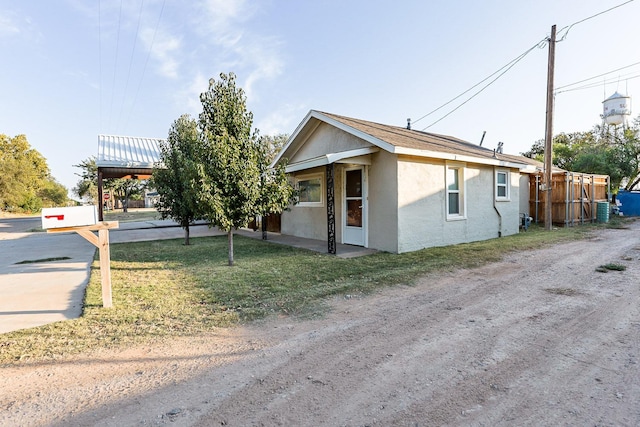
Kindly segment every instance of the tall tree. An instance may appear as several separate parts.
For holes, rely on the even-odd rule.
[[[278,153],[284,146],[288,139],[288,135],[280,134],[274,137],[260,137],[259,144],[260,155],[258,155],[260,176],[260,196],[257,203],[257,213],[262,216],[262,237],[265,241],[267,237],[266,216],[273,214],[279,214],[287,206],[294,203],[296,194],[294,187],[290,184],[285,171],[286,165],[286,161],[281,162],[273,167],[270,166]]]
[[[216,226],[228,234],[229,266],[234,265],[233,240],[233,231],[246,226],[254,215],[261,212],[271,199],[266,201],[262,196],[265,191],[276,191],[285,184],[266,185],[265,177],[266,151],[261,147],[257,130],[252,130],[253,114],[247,110],[245,92],[236,85],[236,76],[232,73],[228,74],[221,73],[220,80],[210,79],[208,90],[200,95],[203,110],[199,117],[199,126],[202,145],[201,162],[203,169],[201,206],[203,210],[203,216]]]
[[[590,131],[556,135],[553,140],[553,164],[565,170],[577,172],[609,175],[612,190],[615,194],[624,182],[627,190],[634,188],[640,181],[639,175],[640,167],[640,123],[637,118],[632,126],[624,128],[597,125]],[[541,161],[544,148],[540,140],[533,144],[531,150],[521,154]]]
[[[183,115],[175,121],[170,129],[167,140],[160,144],[160,164],[155,167],[150,185],[157,190],[159,197],[156,207],[163,219],[170,217],[180,224],[185,231],[184,244],[190,245],[190,224],[201,217],[199,210],[198,200],[200,196],[200,181],[202,169],[198,162],[198,154],[200,150],[197,123],[187,115]]]
[[[43,207],[49,207],[62,206],[66,205],[68,198],[67,192],[67,188],[65,187],[54,179],[51,179],[45,183],[43,187],[38,191],[38,196],[41,198]]]
[[[98,191],[97,184],[98,174],[95,156],[92,156],[83,160],[78,164],[72,166],[81,169],[80,173],[75,174],[81,178],[73,189],[73,192],[82,199],[86,199],[90,201],[90,203],[94,205],[98,203]]]
[[[55,187],[60,190],[60,186],[51,175],[45,158],[36,150],[31,147],[25,135],[18,135],[12,138],[0,133],[0,209],[5,210],[30,211],[38,211],[43,205],[43,197],[48,194],[45,189]],[[64,204],[66,200],[66,195],[63,200],[47,200],[45,204],[57,203]]]
[[[202,207],[205,218],[228,234],[228,259],[230,267],[234,264],[233,241],[233,231],[248,224],[249,220],[256,212],[256,205],[259,195],[259,187],[260,171],[258,167],[258,153],[257,134],[252,130],[253,114],[246,109],[246,97],[242,89],[236,87],[236,77],[232,72],[228,75],[221,73],[220,80],[210,79],[208,90],[200,95],[203,110],[198,119],[204,148],[202,163],[204,171]]]
[[[116,199],[120,200],[124,212],[128,212],[128,204],[129,200],[141,200],[144,191],[148,186],[147,180],[142,180],[133,178],[129,179],[114,178],[105,180],[104,187],[112,190]]]

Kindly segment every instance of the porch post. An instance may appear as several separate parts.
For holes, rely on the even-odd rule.
[[[100,222],[104,221],[103,202],[104,204],[103,189],[103,173],[101,168],[98,168],[98,180],[97,184],[98,190],[98,219]]]
[[[328,237],[328,253],[332,254],[336,254],[336,245],[335,222],[335,205],[334,182],[334,164],[332,163],[326,165],[326,180],[327,202],[327,215]]]

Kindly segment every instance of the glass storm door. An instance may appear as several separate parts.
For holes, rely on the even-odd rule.
[[[366,197],[365,192],[363,176],[363,168],[345,170],[344,183],[344,198],[343,243],[355,245],[364,246],[365,242],[364,234],[365,230],[364,224],[365,214],[363,216]]]

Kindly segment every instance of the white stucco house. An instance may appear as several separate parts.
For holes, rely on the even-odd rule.
[[[273,163],[287,161],[287,170],[299,191],[299,202],[283,213],[281,219],[281,233],[290,235],[327,241],[328,253],[336,253],[336,243],[356,245],[396,253],[415,251],[423,248],[489,239],[519,233],[521,205],[528,205],[528,192],[522,198],[526,203],[521,204],[520,183],[523,171],[534,168],[518,156],[505,155],[456,138],[370,122],[313,110],[300,123]]]

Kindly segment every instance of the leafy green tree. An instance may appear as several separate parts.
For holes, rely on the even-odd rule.
[[[634,121],[632,126],[622,130],[619,142],[620,147],[615,158],[617,164],[622,166],[621,170],[623,171],[624,179],[626,183],[625,189],[629,191],[633,189],[637,189],[638,184],[640,184],[640,115]]]
[[[596,126],[591,132],[584,133],[584,137],[569,146],[568,152],[572,154],[565,157],[566,163],[561,166],[565,169],[579,172],[609,175],[612,190],[615,194],[625,180],[631,183],[638,173],[639,166],[638,157],[640,150],[640,141],[637,137],[637,130]]]
[[[259,147],[258,165],[260,173],[260,196],[257,202],[257,208],[256,212],[262,216],[262,237],[265,241],[267,237],[266,218],[268,215],[281,213],[285,207],[295,202],[295,197],[296,193],[294,188],[290,183],[286,174],[286,162],[283,161],[272,167],[270,166],[278,153],[284,146],[288,138],[287,135],[281,134],[275,137],[262,137],[259,141]]]
[[[67,188],[53,179],[52,179],[45,183],[43,187],[39,190],[38,195],[41,199],[44,207],[48,207],[63,206],[67,204],[68,198],[67,192]]]
[[[150,184],[160,194],[156,207],[162,218],[171,218],[178,222],[185,231],[184,244],[190,245],[190,225],[196,220],[201,218],[198,202],[200,195],[200,188],[199,183],[203,169],[198,162],[198,154],[200,150],[200,142],[198,134],[197,122],[188,115],[183,115],[175,121],[170,129],[167,140],[160,144],[160,164],[155,167]]]
[[[639,122],[637,118],[632,127],[624,128],[618,128],[596,125],[591,131],[556,135],[553,140],[553,164],[565,170],[577,172],[609,175],[613,192],[617,192],[623,182],[627,183],[625,188],[630,189],[639,184],[640,156]],[[543,162],[544,146],[544,140],[535,141],[530,151],[521,154]]]
[[[594,138],[591,132],[577,132],[568,134],[562,133],[555,136],[552,141],[553,155],[552,160],[553,164],[563,169],[570,170],[577,154],[582,148],[594,143]],[[544,156],[545,140],[538,140],[532,146],[530,150],[521,154],[524,156],[543,162]]]
[[[25,135],[18,135],[12,138],[0,133],[0,209],[22,211],[39,211],[43,204],[43,198],[51,194],[44,190],[56,187],[58,191],[64,189],[64,199],[58,198],[45,200],[46,204],[57,203],[62,204],[66,203],[66,189],[56,182],[51,175],[45,158],[36,150],[31,147]]]
[[[289,136],[288,134],[279,134],[275,135],[270,135],[260,136],[260,143],[264,150],[266,154],[264,154],[268,163],[272,163],[275,158],[285,145],[288,140]]]
[[[80,179],[72,190],[76,195],[82,199],[87,199],[91,204],[96,205],[98,202],[98,187],[97,189],[98,174],[95,155],[88,158],[83,160],[78,164],[72,166],[81,169],[81,172],[75,174],[80,177]]]
[[[96,205],[98,202],[98,170],[95,156],[91,156],[83,160],[78,164],[73,166],[81,169],[81,173],[76,173],[80,178],[73,190],[73,192],[81,198],[87,200],[92,204]],[[112,191],[116,199],[120,200],[123,207],[123,211],[127,213],[127,201],[130,199],[140,198],[147,186],[147,180],[109,178],[103,180],[103,189]]]
[[[270,197],[265,194],[271,191],[276,192],[285,187],[289,182],[273,181],[265,174],[267,162],[266,151],[260,143],[257,130],[252,131],[253,114],[247,110],[245,92],[236,86],[236,77],[234,73],[227,74],[221,73],[219,81],[210,80],[208,90],[200,95],[203,110],[199,117],[200,138],[202,143],[201,162],[203,173],[201,184],[202,191],[200,204],[203,210],[203,217],[228,234],[229,266],[234,265],[233,242],[233,231],[248,224],[251,218],[268,208],[275,211],[279,202],[289,197]],[[281,179],[284,175],[275,174],[271,175],[274,180]],[[284,202],[280,210],[285,208]]]
[[[128,212],[128,200],[140,200],[145,190],[148,186],[147,180],[116,178],[104,179],[104,187],[113,191],[114,197],[120,201],[124,212]]]
[[[520,155],[532,159],[540,161],[544,161],[544,154],[545,142],[543,138],[539,140],[535,141],[532,145],[531,149],[525,152],[521,152]]]

